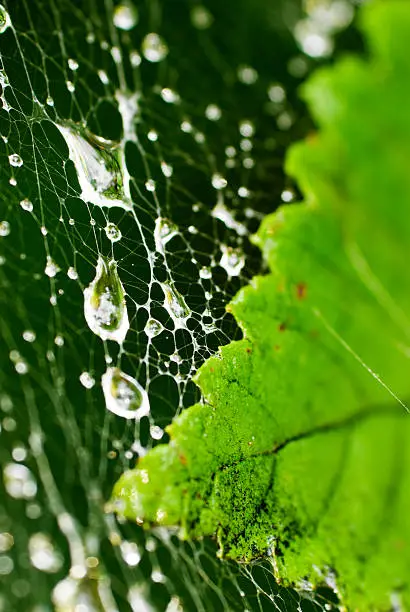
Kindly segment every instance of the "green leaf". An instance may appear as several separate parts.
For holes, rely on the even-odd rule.
[[[203,393],[203,402],[184,411],[168,428],[171,443],[156,447],[140,460],[136,469],[124,473],[112,493],[119,514],[146,525],[178,525],[181,538],[217,537],[221,556],[244,561],[270,555],[277,580],[289,585],[305,580],[315,587],[325,583],[335,586],[342,602],[352,609],[390,609],[392,595],[401,594],[405,606],[410,605],[409,581],[410,553],[410,524],[409,417],[407,409],[410,325],[409,320],[410,290],[404,274],[410,239],[408,204],[410,197],[410,117],[407,104],[410,94],[410,64],[407,39],[410,28],[410,6],[401,0],[371,3],[362,10],[362,25],[372,53],[367,62],[351,56],[316,74],[303,90],[320,130],[290,151],[287,170],[298,180],[306,199],[303,204],[286,206],[264,220],[255,241],[262,249],[271,271],[270,276],[254,278],[250,286],[240,291],[229,307],[244,331],[244,339],[224,347],[200,369],[196,380]]]

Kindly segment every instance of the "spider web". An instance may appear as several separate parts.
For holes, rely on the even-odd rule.
[[[0,610],[44,612],[227,610],[301,610],[332,608],[330,592],[314,593],[303,583],[299,592],[282,589],[274,583],[269,560],[245,568],[216,559],[214,542],[181,543],[173,532],[158,530],[145,535],[137,525],[118,524],[104,507],[116,478],[152,446],[167,439],[164,429],[178,412],[201,398],[192,378],[198,368],[219,346],[241,337],[235,322],[225,310],[226,303],[254,274],[264,272],[259,253],[248,240],[265,213],[297,196],[281,169],[286,145],[304,135],[311,125],[296,95],[296,88],[318,58],[332,54],[333,34],[353,18],[348,2],[313,3],[304,18],[298,2],[276,2],[267,8],[262,0],[200,4],[186,0],[112,4],[111,0],[19,0],[0,7],[0,129],[1,183],[0,206],[0,345],[1,463],[3,467],[0,502]]]

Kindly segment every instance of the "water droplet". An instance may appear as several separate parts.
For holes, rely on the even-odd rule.
[[[250,197],[251,193],[249,189],[247,187],[243,186],[242,186],[240,187],[239,187],[237,192],[239,197],[243,198],[247,198]]]
[[[54,105],[54,99],[50,96],[49,95],[46,99],[46,104],[51,107],[55,106]]]
[[[23,160],[20,155],[19,155],[15,153],[10,155],[9,154],[8,160],[9,158],[9,164],[14,167],[21,167],[23,164]]]
[[[142,59],[138,51],[134,50],[130,52],[130,62],[133,68],[140,66]]]
[[[107,73],[103,70],[102,69],[97,71],[99,72],[97,73],[101,81],[104,85],[108,85],[109,83],[109,79]]]
[[[138,13],[136,8],[132,4],[127,2],[122,2],[124,3],[118,5],[114,10],[113,17],[113,22],[116,27],[124,31],[128,31],[135,27],[138,22]]]
[[[111,242],[115,242],[119,241],[122,237],[122,234],[118,227],[113,223],[108,223],[105,228],[105,232],[107,237]]]
[[[180,97],[178,93],[173,90],[169,88],[163,88],[161,91],[161,96],[164,101],[168,103],[175,104],[179,103],[180,101]]]
[[[154,180],[152,179],[148,179],[145,183],[145,187],[147,191],[152,192],[154,192],[156,189],[156,184]]]
[[[11,230],[9,222],[5,221],[1,221],[0,224],[0,237],[5,237],[9,235]]]
[[[168,219],[160,217],[158,217],[155,222],[154,238],[155,242],[155,247],[157,252],[164,254],[165,250],[165,245],[174,237],[178,234],[178,227]]]
[[[212,15],[205,7],[200,5],[195,5],[191,10],[191,19],[192,25],[196,28],[200,30],[204,30],[209,28],[212,24],[214,19]]]
[[[129,328],[129,322],[124,289],[118,274],[117,267],[115,260],[107,260],[100,256],[97,263],[96,274],[94,279],[84,291],[84,312],[85,318],[90,329],[103,340],[112,340],[122,344]]]
[[[217,121],[221,118],[222,114],[221,110],[217,105],[213,104],[209,104],[206,108],[205,110],[205,114],[206,118],[212,121]]]
[[[247,85],[252,85],[257,81],[258,77],[258,73],[252,66],[243,65],[238,68],[238,73],[237,71],[239,81]]]
[[[239,131],[242,136],[246,138],[249,138],[253,136],[255,130],[254,125],[251,121],[245,120],[240,122],[239,127]]]
[[[41,533],[34,533],[29,540],[29,554],[32,565],[39,570],[49,573],[56,573],[61,569],[63,562],[62,556],[56,551],[48,535]]]
[[[51,278],[55,277],[56,275],[60,270],[59,266],[56,263],[50,256],[47,256],[46,265],[44,271],[47,276]]]
[[[150,410],[148,395],[142,386],[133,378],[123,372],[118,368],[109,367],[102,377],[102,387],[105,399],[107,409],[119,416],[130,419],[139,419],[149,414]]]
[[[35,341],[36,337],[36,333],[32,330],[25,330],[22,335],[23,339],[27,342],[31,343]]]
[[[56,346],[61,347],[64,345],[64,339],[61,335],[57,335],[54,339],[54,344],[55,342]]]
[[[215,173],[212,177],[212,185],[215,189],[220,190],[224,189],[227,185],[227,181],[223,176],[218,173]]]
[[[243,253],[241,249],[229,247],[222,245],[221,247],[223,254],[220,261],[220,265],[224,268],[228,275],[228,277],[239,276],[240,273],[245,264],[245,258]]]
[[[74,164],[81,189],[80,197],[85,201],[101,207],[105,206],[110,207],[116,206],[128,210],[132,209],[129,199],[125,194],[123,173],[121,169],[119,145],[95,135],[77,124],[69,123],[63,125],[56,125],[63,136],[69,149],[69,156]]]
[[[86,389],[90,389],[94,387],[95,383],[95,380],[88,371],[83,371],[79,377],[79,379],[81,383]]]
[[[14,544],[14,539],[12,535],[11,534],[7,532],[2,532],[4,533],[0,533],[0,553],[2,553],[6,552],[12,548]]]
[[[158,135],[156,131],[154,130],[150,130],[147,135],[149,141],[150,140],[152,142],[156,142],[158,139]]]
[[[22,200],[21,199],[20,204],[21,208],[26,211],[31,212],[33,211],[33,203],[27,198],[26,198]]]
[[[78,274],[75,268],[73,267],[69,267],[67,271],[67,275],[70,279],[75,280],[79,279],[78,278]]]
[[[153,439],[158,440],[162,439],[162,438],[164,434],[164,430],[160,427],[156,425],[151,425],[150,428],[150,434]]]
[[[154,63],[162,61],[166,57],[168,53],[168,49],[167,45],[163,39],[158,34],[154,33],[150,33],[143,38],[142,47],[142,52],[145,58],[149,61]]]
[[[147,336],[151,338],[157,336],[162,332],[164,328],[162,324],[158,321],[156,319],[150,318],[147,322],[145,326],[144,330]]]
[[[73,93],[75,90],[75,86],[73,82],[69,80],[67,80],[66,83],[67,90],[71,93]]]
[[[0,34],[3,34],[11,24],[11,20],[9,15],[3,5],[0,5]]]
[[[203,279],[211,279],[212,277],[212,272],[210,267],[204,266],[200,269],[199,274],[200,278]]]
[[[268,92],[268,96],[271,101],[276,104],[280,104],[284,102],[286,98],[286,92],[283,86],[279,84],[275,83],[277,84],[271,84],[269,87]]]
[[[79,65],[77,61],[71,58],[68,59],[68,64],[69,68],[73,71],[76,71],[79,67]]]
[[[191,315],[191,311],[184,298],[175,287],[173,283],[166,282],[161,284],[165,297],[163,305],[171,317],[176,328],[186,328],[186,321]]]
[[[141,555],[137,544],[133,542],[123,541],[120,545],[121,553],[124,560],[129,566],[133,567],[137,566],[141,559]]]
[[[173,172],[173,167],[165,162],[163,160],[161,163],[161,168],[162,172],[166,178],[170,178],[172,176]]]
[[[295,197],[295,193],[293,190],[289,189],[284,189],[286,190],[282,191],[281,196],[282,201],[287,203],[293,201]]]
[[[4,466],[3,473],[4,483],[7,493],[14,498],[19,499],[31,499],[37,494],[37,485],[34,477],[31,471],[25,465],[14,463],[9,463]]]

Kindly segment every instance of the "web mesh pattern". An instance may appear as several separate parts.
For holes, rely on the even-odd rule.
[[[190,1],[114,3],[109,0],[20,0],[0,7],[0,162],[1,182],[0,205],[0,396],[2,481],[0,485],[0,611],[62,612],[179,610],[287,610],[332,609],[331,594],[309,594],[309,585],[302,585],[299,593],[276,586],[268,560],[245,568],[216,559],[214,542],[182,543],[170,532],[143,533],[137,525],[117,524],[104,507],[116,478],[153,445],[167,440],[164,428],[178,412],[201,398],[192,378],[198,368],[219,346],[241,337],[235,322],[224,309],[230,299],[253,275],[265,272],[259,254],[249,240],[264,213],[297,195],[281,169],[286,145],[305,134],[311,126],[295,90],[312,66],[312,58],[331,54],[331,35],[352,18],[351,4],[343,3],[345,13],[323,31],[315,31],[313,17],[303,22],[298,2],[208,2],[205,6]]]

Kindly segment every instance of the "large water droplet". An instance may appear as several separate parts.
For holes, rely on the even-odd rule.
[[[118,143],[104,139],[93,134],[80,125],[68,121],[65,125],[55,124],[64,138],[69,150],[69,156],[74,164],[81,189],[80,197],[85,201],[103,207],[120,207],[126,210],[131,210],[131,203],[124,190],[124,178],[120,161],[120,152]]]
[[[142,52],[145,58],[149,61],[154,63],[162,61],[166,57],[168,53],[168,49],[167,45],[163,39],[158,34],[154,33],[150,33],[143,38],[142,47]]]
[[[147,336],[151,338],[156,336],[160,334],[163,330],[164,328],[162,324],[158,321],[152,318],[147,321],[144,330]]]
[[[115,242],[119,241],[122,237],[122,234],[118,227],[113,223],[108,223],[105,228],[105,232],[107,237],[111,242]]]
[[[11,24],[10,16],[6,10],[3,5],[0,5],[0,34],[4,33]]]
[[[116,27],[122,30],[128,31],[135,27],[138,21],[138,14],[137,10],[131,3],[127,2],[123,2],[117,6],[114,10],[113,17],[113,22]]]
[[[118,274],[117,267],[115,260],[107,260],[100,256],[97,263],[96,274],[95,278],[84,291],[84,312],[85,318],[90,329],[103,340],[112,340],[122,344],[129,328],[129,322],[124,289]]]
[[[174,323],[176,328],[185,328],[187,319],[191,316],[191,311],[184,298],[175,287],[173,283],[166,282],[161,284],[165,297],[163,305],[171,317]]]
[[[150,410],[148,395],[142,386],[132,377],[124,373],[118,368],[109,367],[102,377],[102,387],[104,394],[107,409],[119,416],[130,419],[139,419],[149,414]]]
[[[173,223],[166,218],[158,217],[155,222],[154,238],[155,242],[155,247],[157,252],[164,254],[165,250],[165,245],[174,237],[178,234],[178,227]]]

